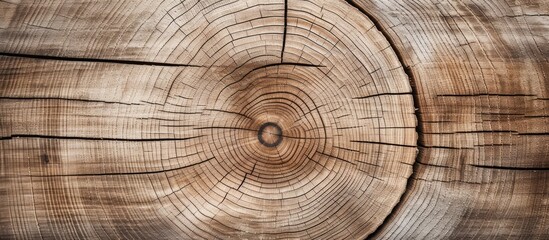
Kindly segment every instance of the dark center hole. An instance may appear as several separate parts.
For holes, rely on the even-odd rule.
[[[267,122],[260,126],[258,133],[258,138],[259,142],[265,146],[270,147],[275,147],[281,143],[282,139],[282,129],[276,124],[271,122]]]

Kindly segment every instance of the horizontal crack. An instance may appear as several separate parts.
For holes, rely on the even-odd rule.
[[[481,168],[489,169],[508,170],[512,170],[531,171],[548,171],[549,169],[549,167],[520,167],[502,166],[485,165],[471,164],[469,165],[474,167]]]
[[[423,163],[418,161],[417,163],[421,165],[429,166],[433,167],[448,168],[453,168],[453,167],[441,165],[427,163]]]
[[[272,67],[277,66],[292,66],[311,67],[317,67],[315,68],[323,67],[327,67],[323,65],[310,64],[306,63],[290,62],[283,62],[279,63],[267,64],[260,67],[256,68],[249,72],[252,72],[259,69],[264,68]]]
[[[127,138],[111,138],[89,137],[67,136],[38,135],[30,134],[15,134],[5,137],[0,137],[0,140],[10,140],[16,138],[33,138],[56,139],[61,139],[82,140],[105,141],[123,141],[142,142],[165,141],[177,141],[188,140],[203,137],[201,136],[190,137],[184,138],[143,138],[139,139]]]
[[[94,103],[116,104],[129,105],[142,105],[139,103],[129,103],[110,101],[95,100],[89,99],[76,99],[72,98],[54,97],[0,97],[0,100],[53,100],[72,101],[76,101]]]
[[[412,95],[412,92],[401,92],[397,93],[382,93],[365,96],[359,97],[355,97],[352,99],[365,99],[374,97],[383,96],[389,96],[406,95]]]
[[[392,143],[378,142],[374,141],[356,140],[352,140],[349,142],[364,143],[375,144],[386,145],[393,146],[408,147],[417,148],[417,146],[412,145],[398,144]]]
[[[86,62],[110,63],[117,64],[142,65],[158,66],[175,67],[202,67],[196,65],[182,64],[161,62],[141,61],[134,60],[112,59],[91,58],[71,57],[54,56],[42,55],[28,54],[16,53],[0,52],[0,56],[18,57],[25,58],[41,59],[48,60],[63,61]]]
[[[441,94],[436,96],[441,97],[469,97],[488,96],[492,96],[511,97],[520,97],[533,96],[537,96],[533,94],[505,94],[487,93],[482,93],[480,94]]]
[[[234,112],[225,110],[217,109],[215,109],[207,108],[203,110],[207,111],[211,111],[227,113],[234,114],[244,117],[251,120],[253,119],[249,117],[244,114],[238,112]]]
[[[518,133],[518,135],[549,135],[549,132],[534,132],[532,133]]]
[[[104,173],[100,173],[78,174],[65,174],[43,175],[29,175],[29,177],[77,177],[98,176],[106,176],[127,175],[134,175],[155,174],[162,173],[166,172],[175,171],[191,167],[207,162],[215,158],[213,156],[212,158],[206,159],[202,161],[181,167],[164,170],[152,171],[130,172],[122,172]],[[23,177],[25,176],[21,176],[19,177]]]

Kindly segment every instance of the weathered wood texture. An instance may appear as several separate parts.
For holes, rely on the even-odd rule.
[[[506,238],[549,239],[549,4],[544,0],[522,1],[338,1],[333,0],[215,1],[87,1],[79,0],[54,1],[0,0],[0,238],[116,238],[163,239],[188,238],[291,238],[338,239]]]

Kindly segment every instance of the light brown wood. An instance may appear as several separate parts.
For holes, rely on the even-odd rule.
[[[24,0],[0,2],[0,203],[0,238],[187,239],[210,238],[326,239],[549,238],[549,175],[549,62],[549,4],[544,1],[335,1],[331,0],[219,1],[89,1],[75,0],[39,2]]]

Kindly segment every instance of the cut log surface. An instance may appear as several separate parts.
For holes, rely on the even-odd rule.
[[[178,239],[244,239],[381,239],[498,238],[549,239],[549,3],[545,0],[434,1],[412,0],[387,1],[377,0],[300,0],[168,1],[0,0],[0,239]]]

